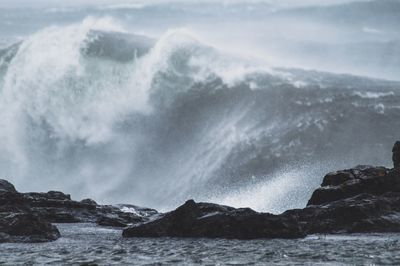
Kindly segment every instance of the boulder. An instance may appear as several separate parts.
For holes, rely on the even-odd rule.
[[[270,238],[296,238],[303,237],[306,235],[299,226],[296,220],[289,216],[285,217],[264,213],[258,213],[248,208],[244,208],[238,209],[226,206],[208,203],[197,203],[193,200],[189,200],[174,211],[168,213],[155,220],[129,227],[123,231],[123,237],[197,237],[241,239]]]
[[[334,172],[326,175],[323,180],[321,187],[314,191],[307,205],[317,205],[334,201],[355,196],[360,194],[367,193],[374,195],[380,195],[387,192],[400,192],[400,177],[398,172],[394,170],[381,167],[363,166],[359,166],[352,169]]]
[[[84,199],[80,201],[82,203],[92,205],[98,205],[94,200],[90,199]]]
[[[0,213],[0,242],[25,242],[23,243],[42,242],[53,241],[59,238],[60,234],[57,228],[41,218],[31,213]]]
[[[17,192],[15,188],[11,183],[6,180],[2,179],[0,179],[0,193],[3,192]]]

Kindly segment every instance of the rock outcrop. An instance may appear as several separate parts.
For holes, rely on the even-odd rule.
[[[99,222],[105,225],[103,221],[108,220],[108,224],[112,224],[111,220],[118,221],[119,226],[125,226],[132,223],[142,222],[146,220],[145,217],[132,212],[124,212],[119,207],[111,205],[99,205],[92,200],[87,199],[82,201],[77,201],[71,200],[70,195],[55,191],[51,191],[44,193],[28,193],[8,192],[3,198],[0,194],[0,202],[4,202],[7,201],[7,204],[1,204],[0,211],[13,210],[17,208],[22,209],[28,209],[32,212],[43,218],[47,221],[53,223],[65,223],[88,222],[94,223]]]
[[[0,243],[7,242],[21,242],[25,243],[44,242],[52,241],[57,239],[61,236],[58,230],[55,226],[36,215],[30,212],[17,212],[15,213],[0,213]]]
[[[362,166],[358,166],[348,170],[339,171],[327,174],[324,178],[321,187],[314,191],[307,205],[317,205],[351,197],[365,193],[373,195],[381,195],[387,192],[400,192],[400,179],[398,170],[393,170],[382,167]]]
[[[11,183],[6,180],[0,179],[0,192],[17,192],[15,188]]]
[[[0,242],[36,242],[51,241],[56,239],[61,235],[52,223],[92,222],[104,226],[124,227],[123,237],[198,237],[248,239],[263,238],[299,238],[311,234],[324,234],[382,232],[400,232],[400,168],[399,163],[400,141],[393,146],[393,158],[394,168],[366,166],[358,166],[354,168],[330,173],[324,177],[320,188],[315,190],[305,208],[289,210],[279,215],[260,213],[248,208],[235,208],[209,203],[200,203],[190,200],[173,211],[161,214],[152,209],[142,208],[132,205],[100,205],[90,199],[79,201],[72,200],[70,195],[55,191],[44,193],[19,193],[12,184],[5,180],[0,180]]]
[[[161,216],[157,219],[128,227],[123,232],[123,237],[157,237],[161,236],[178,237],[216,237],[246,239],[257,238],[281,238],[302,237],[309,234],[359,233],[376,232],[400,232],[400,171],[398,164],[400,142],[397,142],[393,150],[394,169],[389,169],[384,167],[358,166],[352,169],[330,173],[325,176],[320,188],[314,191],[307,205],[304,209],[289,210],[279,215],[274,215],[266,213],[258,213],[250,209],[236,209],[229,207],[206,203],[196,203],[191,200],[175,210]]]
[[[99,205],[94,201],[90,199],[86,199],[81,201],[75,201],[71,199],[70,195],[55,191],[51,191],[44,193],[19,193],[12,184],[5,180],[0,180],[0,242],[38,242],[51,241],[57,239],[60,235],[56,227],[50,223],[69,223],[86,222],[97,223],[103,226],[123,227],[148,220],[151,216],[157,213],[155,210],[137,207],[133,205],[129,205],[129,209],[123,210],[120,206],[106,205]]]
[[[400,141],[397,141],[394,145],[393,149],[392,150],[392,158],[395,170],[400,168]]]
[[[221,238],[249,239],[260,238],[293,238],[304,237],[305,235],[295,219],[289,216],[282,217],[265,213],[258,213],[248,208],[236,209],[231,207],[208,203],[196,203],[191,199],[183,205],[172,212],[168,213],[157,219],[151,222],[145,223],[139,226],[134,226],[124,230],[123,237],[198,237]]]

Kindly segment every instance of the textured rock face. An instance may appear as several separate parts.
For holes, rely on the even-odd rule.
[[[17,192],[15,188],[12,184],[5,180],[1,179],[0,180],[0,192]]]
[[[137,226],[133,226],[123,231],[123,237],[161,237],[165,236],[176,237],[199,237],[222,238],[250,239],[261,238],[296,238],[306,236],[296,221],[291,217],[280,217],[275,215],[264,213],[258,213],[248,208],[236,209],[231,207],[207,203],[196,203],[192,200],[190,200],[174,211],[166,214],[159,219]]]
[[[57,228],[53,225],[39,217],[33,214],[28,212],[29,213],[0,213],[0,243],[5,242],[25,242],[25,243],[53,241],[59,238],[60,234]]]
[[[23,194],[17,192],[12,184],[5,180],[0,180],[0,243],[5,242],[43,242],[57,240],[60,236],[58,229],[49,222],[32,212],[23,195]]]
[[[338,200],[355,196],[360,194],[367,193],[374,195],[380,195],[389,192],[400,192],[400,180],[398,171],[381,167],[363,166],[359,166],[352,169],[334,172],[326,175],[323,180],[321,187],[314,191],[311,198],[308,203],[308,205],[317,205]]]
[[[400,232],[400,172],[398,161],[400,142],[397,142],[393,149],[393,159],[395,168],[389,169],[384,167],[362,166],[326,174],[320,188],[315,190],[306,207],[302,209],[289,210],[279,215],[257,212],[248,208],[237,208],[208,203],[200,203],[190,200],[175,210],[164,214],[159,214],[156,210],[129,205],[99,205],[91,199],[86,199],[79,202],[71,200],[70,196],[61,192],[53,191],[45,193],[18,193],[12,184],[4,180],[0,180],[0,242],[39,242],[55,240],[61,235],[51,222],[96,222],[103,226],[126,227],[123,231],[123,237],[199,237],[249,239],[262,238],[297,238],[312,234],[384,232]]]
[[[397,141],[394,145],[392,152],[393,152],[392,156],[393,164],[394,164],[394,168],[399,169],[400,167],[400,141]]]
[[[384,167],[358,166],[351,169],[329,173],[324,177],[321,187],[315,190],[306,208],[287,211],[279,216],[265,213],[258,213],[250,209],[236,209],[229,207],[212,204],[189,201],[174,211],[166,214],[155,220],[126,228],[123,232],[123,237],[157,237],[161,236],[184,237],[213,237],[236,238],[276,238],[299,237],[309,234],[322,233],[350,233],[381,232],[400,232],[400,172],[398,168],[390,169]],[[396,167],[396,154],[400,145],[398,141],[393,149],[394,162]]]
[[[370,194],[361,194],[356,196],[318,205],[312,205],[300,210],[290,210],[281,215],[288,215],[296,218],[307,234],[325,233],[356,233],[379,232],[400,232],[400,193],[395,193],[389,192],[378,196]]]
[[[146,219],[139,215],[132,212],[130,213],[121,211],[119,207],[108,205],[98,205],[92,200],[86,199],[79,202],[77,201],[71,200],[70,195],[55,191],[51,191],[46,193],[28,193],[8,192],[5,194],[0,194],[0,212],[9,212],[24,209],[32,212],[43,218],[47,221],[53,223],[95,222],[105,220],[109,221],[113,219],[126,225],[133,223],[142,222]],[[109,222],[110,226],[113,223]]]
[[[99,205],[94,201],[90,199],[86,199],[79,202],[71,199],[70,195],[55,191],[50,191],[46,193],[21,193],[17,192],[12,184],[4,180],[0,180],[0,242],[35,242],[52,241],[59,237],[58,229],[50,223],[61,223],[92,222],[100,225],[122,227],[132,224],[146,221],[157,212],[151,209],[141,208],[131,205],[129,205],[131,212],[123,212],[120,207],[109,205]],[[139,209],[135,214],[135,208]]]
[[[378,196],[367,194],[362,194],[352,197],[320,205],[311,205],[303,209],[295,210],[290,210],[280,215],[274,215],[266,213],[258,213],[250,209],[238,209],[206,203],[196,203],[192,201],[187,202],[176,210],[167,214],[156,220],[126,228],[123,232],[123,237],[198,237],[221,238],[251,239],[260,238],[296,238],[311,234],[359,233],[374,232],[400,232],[400,193],[388,193]]]

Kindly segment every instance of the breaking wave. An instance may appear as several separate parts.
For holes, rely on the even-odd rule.
[[[357,163],[390,164],[390,156],[387,152],[400,132],[400,84],[394,82],[295,69],[280,69],[262,66],[224,54],[215,47],[206,44],[189,31],[180,29],[168,31],[158,39],[133,34],[109,19],[88,18],[76,25],[47,28],[0,52],[0,171],[22,190],[60,189],[71,193],[77,198],[89,195],[101,202],[127,202],[165,209],[174,207],[186,199],[211,200],[236,206],[249,206],[258,210],[277,212],[304,205],[311,192],[319,183],[322,173],[338,167],[350,167]]]

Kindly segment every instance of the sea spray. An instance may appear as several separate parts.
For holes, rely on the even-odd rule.
[[[87,18],[82,23],[48,28],[31,35],[8,52],[7,64],[2,65],[0,109],[0,165],[3,175],[8,176],[22,190],[58,189],[69,192],[76,198],[90,196],[100,202],[127,202],[167,210],[175,207],[189,198],[252,207],[258,210],[277,212],[302,205],[323,173],[336,168],[350,167],[359,162],[387,164],[391,159],[386,154],[400,128],[398,105],[400,95],[398,83],[350,76],[292,69],[278,69],[240,59],[240,55],[230,57],[189,30],[170,30],[154,41],[146,36],[135,35],[110,19]],[[114,47],[120,47],[123,40],[126,49],[122,52]],[[294,191],[294,198],[285,195]],[[293,198],[298,205],[289,205]],[[363,95],[379,95],[379,97],[367,97]]]

